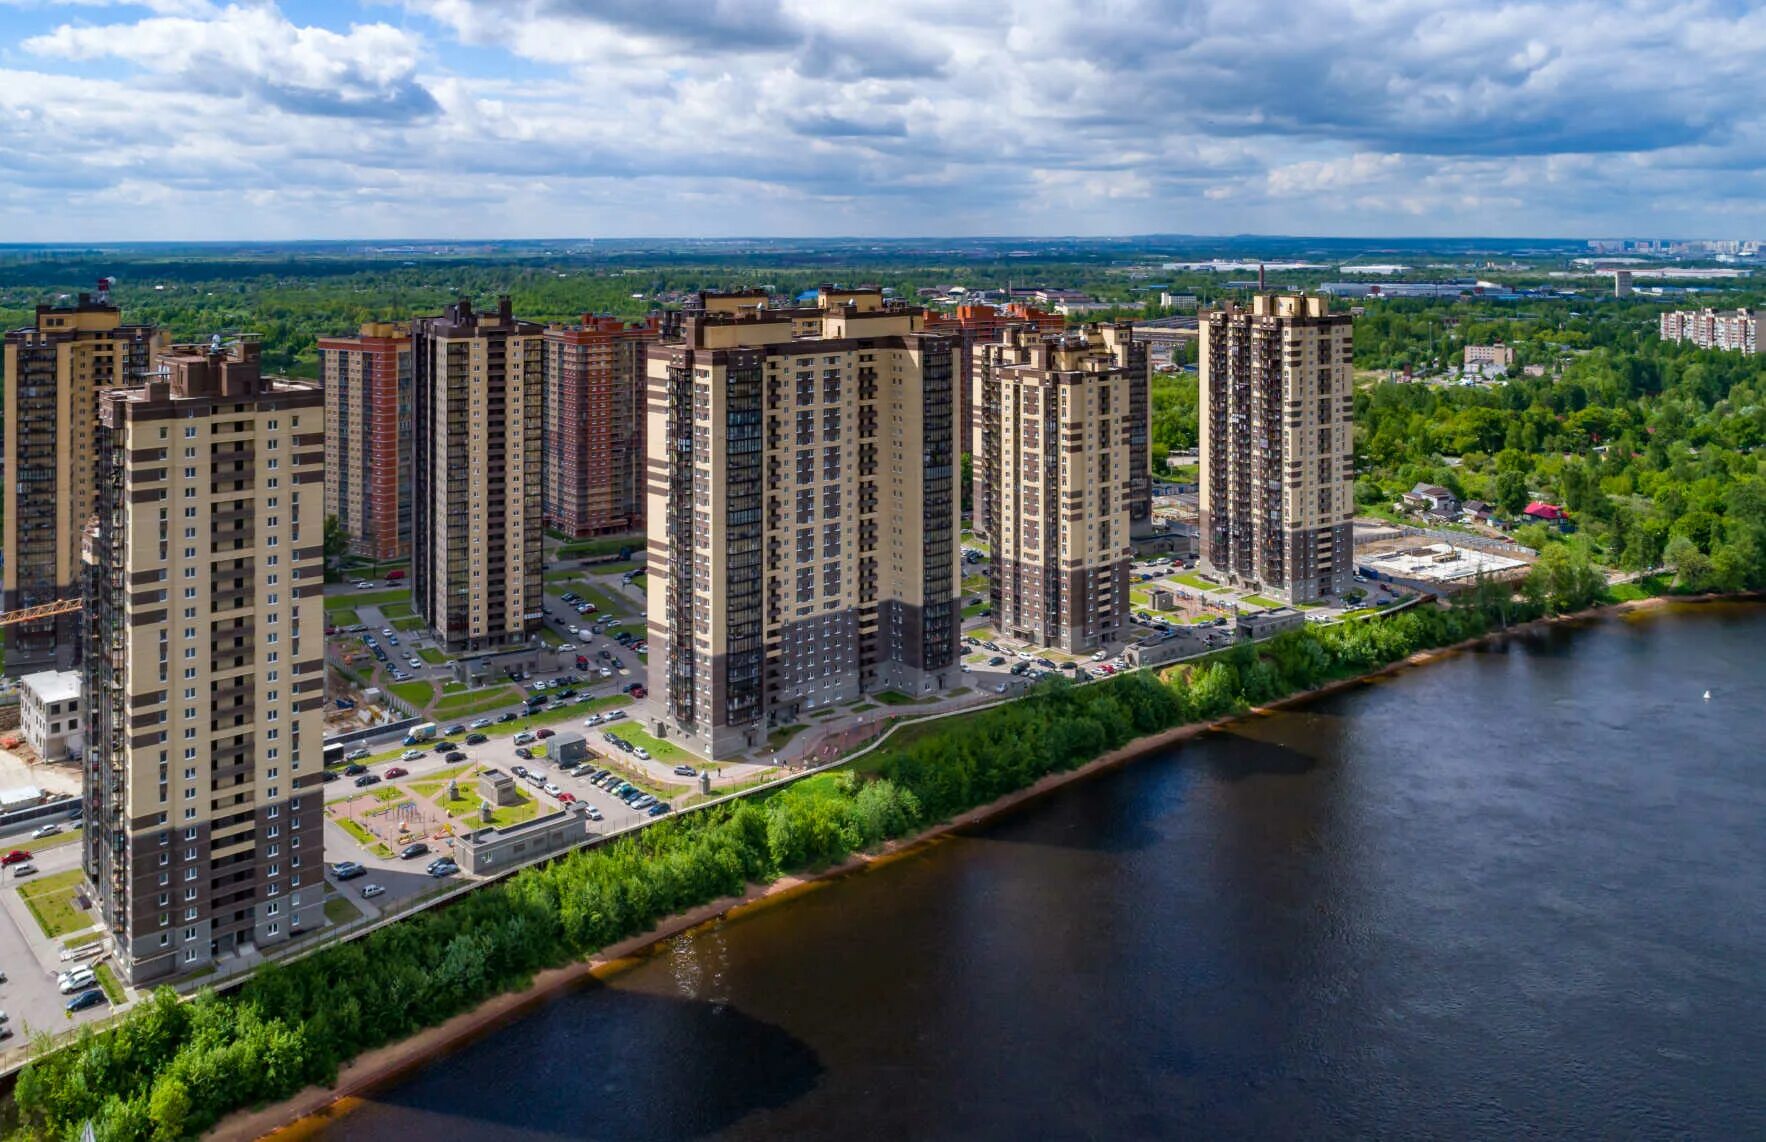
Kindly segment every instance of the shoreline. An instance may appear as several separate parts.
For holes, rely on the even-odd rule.
[[[1186,724],[1135,739],[1080,766],[1044,776],[1035,783],[900,840],[887,842],[877,853],[856,855],[816,873],[785,876],[737,896],[723,897],[669,918],[650,930],[615,943],[583,961],[540,972],[525,989],[493,997],[439,1025],[365,1053],[341,1068],[332,1086],[311,1086],[286,1100],[254,1110],[237,1111],[218,1122],[206,1137],[234,1142],[273,1137],[284,1142],[318,1137],[333,1120],[347,1114],[373,1091],[508,1024],[590,979],[606,980],[624,972],[669,939],[707,925],[781,903],[844,877],[913,856],[944,841],[953,832],[1001,816],[1063,787],[1231,725],[1376,682],[1488,643],[1557,626],[1657,610],[1673,605],[1761,601],[1765,594],[1660,596],[1608,604],[1569,614],[1542,617],[1443,647],[1418,652],[1363,674],[1330,682],[1212,721]]]

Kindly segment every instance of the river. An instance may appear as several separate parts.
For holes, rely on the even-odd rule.
[[[608,983],[592,983],[420,1070],[318,1130],[327,1138],[611,1139],[1333,1137],[1759,1137],[1766,1097],[1766,609],[1727,605],[1669,610],[1528,634],[1216,734],[1069,787],[982,827],[675,940]]]

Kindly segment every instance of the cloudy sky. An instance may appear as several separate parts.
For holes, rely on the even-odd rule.
[[[0,242],[216,238],[1237,233],[1540,236],[1766,236],[1766,3],[1719,0],[1493,2],[1489,0],[1088,0],[880,0],[0,0]]]

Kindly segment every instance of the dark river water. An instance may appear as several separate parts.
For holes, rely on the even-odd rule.
[[[679,939],[608,984],[594,983],[423,1069],[322,1130],[337,1140],[436,1139],[1403,1137],[1766,1137],[1766,609],[1734,606],[1616,619],[1519,638],[1245,725],[1097,777],[911,856]]]

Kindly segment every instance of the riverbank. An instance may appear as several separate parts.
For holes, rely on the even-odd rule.
[[[671,918],[647,932],[616,943],[584,962],[540,973],[525,990],[495,997],[437,1027],[367,1053],[344,1067],[331,1087],[310,1087],[292,1099],[226,1118],[213,1130],[213,1137],[232,1139],[258,1138],[293,1123],[275,1135],[285,1139],[315,1137],[333,1118],[346,1113],[366,1094],[429,1062],[436,1054],[453,1050],[503,1026],[589,978],[606,979],[620,972],[662,941],[707,923],[785,901],[824,882],[918,852],[956,830],[999,816],[1062,787],[1234,723],[1362,685],[1476,646],[1539,628],[1548,623],[1585,621],[1606,615],[1648,610],[1679,602],[1704,602],[1708,599],[1644,599],[1518,625],[1449,646],[1418,653],[1366,673],[1302,691],[1232,716],[1180,726],[1139,738],[1071,770],[1048,774],[1033,784],[965,812],[909,838],[887,844],[874,854],[858,855],[814,875],[785,877],[737,896],[722,898]]]

